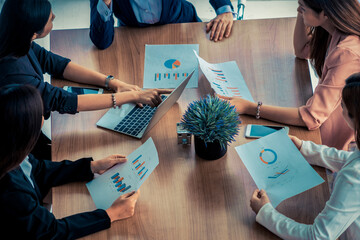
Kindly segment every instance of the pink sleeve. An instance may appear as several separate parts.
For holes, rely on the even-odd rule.
[[[299,112],[302,119],[305,123],[309,130],[313,130],[319,128],[339,105],[341,101],[341,95],[343,87],[347,78],[354,73],[360,72],[360,60],[358,56],[349,50],[337,49],[329,55],[325,62],[323,76],[315,90],[313,96],[307,101],[306,105],[299,108]]]

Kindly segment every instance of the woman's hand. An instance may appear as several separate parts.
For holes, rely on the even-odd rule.
[[[93,173],[103,174],[101,173],[103,173],[110,168],[119,163],[123,163],[127,161],[126,157],[122,155],[116,154],[112,155],[111,155],[103,159],[91,162],[91,169]]]
[[[236,109],[236,112],[240,114],[244,114],[255,115],[256,113],[256,109],[257,105],[254,103],[250,101],[244,99],[240,97],[228,97],[220,95],[216,95],[220,98],[229,101],[231,105],[234,105]]]
[[[109,84],[110,88],[117,92],[134,91],[141,91],[141,88],[136,85],[128,84],[117,79],[114,79],[109,82]]]
[[[254,192],[250,201],[250,205],[253,211],[257,214],[264,205],[270,202],[270,201],[265,191],[266,190],[262,190],[256,189]]]
[[[303,141],[296,137],[291,135],[289,135],[290,138],[298,149],[300,150],[302,146]]]
[[[142,106],[142,104],[146,104],[152,106],[150,107],[155,107],[159,105],[162,101],[160,94],[168,94],[172,92],[172,90],[164,89],[149,89],[147,90],[139,91],[135,93],[136,95],[136,101],[141,108]]]
[[[119,197],[106,211],[111,221],[112,222],[128,218],[134,215],[135,210],[135,206],[138,198],[140,195],[140,190],[125,194]]]

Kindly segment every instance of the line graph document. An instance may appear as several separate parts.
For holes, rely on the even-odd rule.
[[[118,164],[113,167],[86,184],[92,198],[97,208],[105,210],[110,207],[115,200],[120,196],[126,193],[138,190],[143,183],[153,171],[159,163],[158,153],[151,137],[146,142],[129,155],[127,156],[128,162]]]
[[[223,96],[230,97],[241,97],[244,99],[254,102],[254,100],[239,69],[236,62],[234,61],[227,62],[215,64],[211,64],[207,62],[203,59],[194,51],[199,63],[200,68],[216,93]]]
[[[259,189],[264,189],[267,193],[273,206],[275,207],[281,202],[286,199],[296,195],[314,187],[324,182],[324,181],[310,165],[305,159],[293,143],[284,130],[280,130],[269,135],[235,148],[237,152],[253,179]]]

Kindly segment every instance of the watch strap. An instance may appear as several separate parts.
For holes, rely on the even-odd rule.
[[[105,87],[108,91],[110,89],[109,86],[110,79],[111,80],[115,78],[111,75],[108,75],[105,80]]]

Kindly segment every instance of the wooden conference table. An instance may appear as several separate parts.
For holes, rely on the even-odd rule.
[[[52,113],[52,156],[54,161],[65,159],[76,159],[86,156],[91,156],[96,160],[114,153],[129,154],[152,136],[159,154],[160,163],[141,188],[141,195],[137,203],[135,215],[131,218],[113,223],[110,229],[89,236],[85,239],[162,239],[166,240],[183,239],[278,239],[277,237],[255,222],[255,216],[249,205],[249,201],[256,186],[234,148],[249,141],[244,138],[244,125],[250,123],[272,123],[264,120],[255,121],[254,117],[242,116],[243,123],[237,141],[230,146],[226,155],[221,159],[214,161],[205,161],[195,155],[193,144],[187,146],[177,145],[176,123],[180,121],[188,103],[211,92],[210,85],[200,71],[198,89],[186,89],[178,101],[147,135],[141,140],[96,127],[96,123],[107,110],[79,113],[74,116],[64,114]],[[290,107],[302,106],[312,94],[307,62],[294,58],[292,40],[295,18],[281,19],[236,21],[230,38],[218,43],[211,42],[204,31],[206,23],[177,24],[140,29],[130,28],[118,28],[115,32],[115,39],[111,47],[102,51],[95,48],[89,38],[89,29],[53,31],[51,35],[51,51],[70,58],[75,62],[106,74],[110,74],[128,83],[142,85],[144,62],[145,44],[199,44],[200,56],[212,63],[216,63],[235,60],[239,67],[255,100],[260,100],[267,104],[273,104]],[[323,184],[282,202],[277,208],[281,213],[303,223],[312,223],[317,214],[322,210],[329,195],[327,184]],[[95,206],[87,190],[84,182],[53,188],[53,213],[59,218],[80,212],[94,210]],[[290,127],[290,133],[299,137],[320,143],[319,131],[308,131],[304,128]],[[59,86],[76,84],[61,80],[52,81]],[[326,180],[325,169],[314,167],[319,174]]]

